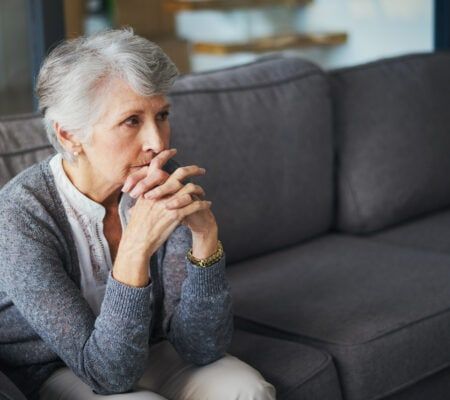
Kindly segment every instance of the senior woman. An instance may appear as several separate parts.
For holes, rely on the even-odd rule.
[[[197,165],[180,166],[173,160],[176,150],[170,149],[169,104],[165,96],[178,74],[176,67],[157,45],[134,34],[131,29],[109,31],[61,43],[47,56],[38,76],[37,93],[47,132],[57,154],[27,169],[10,181],[0,192],[0,336],[0,362],[4,371],[30,399],[88,400],[109,397],[117,399],[172,399],[176,400],[275,399],[275,389],[253,368],[226,352],[231,340],[233,327],[231,296],[225,274],[225,255],[218,237],[218,227],[202,187],[187,181],[206,172]]]

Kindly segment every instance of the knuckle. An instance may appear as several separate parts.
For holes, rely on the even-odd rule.
[[[143,182],[140,184],[144,185],[144,184],[148,186],[149,185],[151,185],[154,181],[153,177],[149,176],[140,181]]]
[[[164,171],[160,169],[158,169],[155,174],[155,177],[158,179],[162,179],[169,175]]]
[[[128,178],[130,182],[130,183],[135,184],[138,182],[138,177],[136,176],[131,175],[131,176],[128,177]]]
[[[180,213],[182,212],[178,210],[180,209],[177,209],[172,211],[173,218],[176,220],[181,220],[183,217],[182,213]]]
[[[143,189],[144,185],[145,184],[141,181],[143,180],[139,181],[135,186],[135,189],[139,190]]]
[[[196,185],[194,183],[190,182],[186,184],[185,187],[186,189],[190,191],[194,191],[196,189]]]

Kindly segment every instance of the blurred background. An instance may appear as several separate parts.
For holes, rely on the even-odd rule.
[[[450,1],[444,0],[0,0],[0,116],[34,111],[36,107],[33,91],[34,80],[45,55],[61,40],[116,27],[132,26],[137,33],[159,44],[176,64],[182,74],[218,69],[248,62],[272,52],[285,52],[309,59],[327,69],[357,64],[379,58],[414,52],[426,52],[449,47]]]

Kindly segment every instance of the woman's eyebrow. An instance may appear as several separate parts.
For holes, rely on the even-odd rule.
[[[141,109],[130,109],[125,111],[124,111],[117,116],[117,119],[121,119],[127,116],[133,115],[136,114],[141,114],[145,112]]]
[[[142,114],[146,111],[140,108],[134,109],[133,108],[122,112],[118,117],[118,119],[124,118],[124,117],[128,115],[138,114]],[[162,110],[160,111],[169,109],[171,107],[171,103],[167,103],[160,109]]]

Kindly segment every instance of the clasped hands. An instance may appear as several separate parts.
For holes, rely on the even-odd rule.
[[[202,187],[193,183],[184,184],[182,181],[186,178],[205,174],[206,170],[195,165],[179,167],[170,175],[161,168],[177,153],[176,149],[168,149],[162,151],[152,159],[151,163],[128,176],[122,189],[123,192],[128,192],[131,197],[137,198],[136,205],[129,211],[133,212],[140,202],[150,201],[154,206],[157,202],[161,213],[164,209],[172,214],[172,221],[184,224],[190,228],[194,237],[206,238],[209,233],[217,234],[217,226],[215,218],[210,209],[211,203],[204,200],[205,193]],[[142,211],[140,217],[144,217]]]

